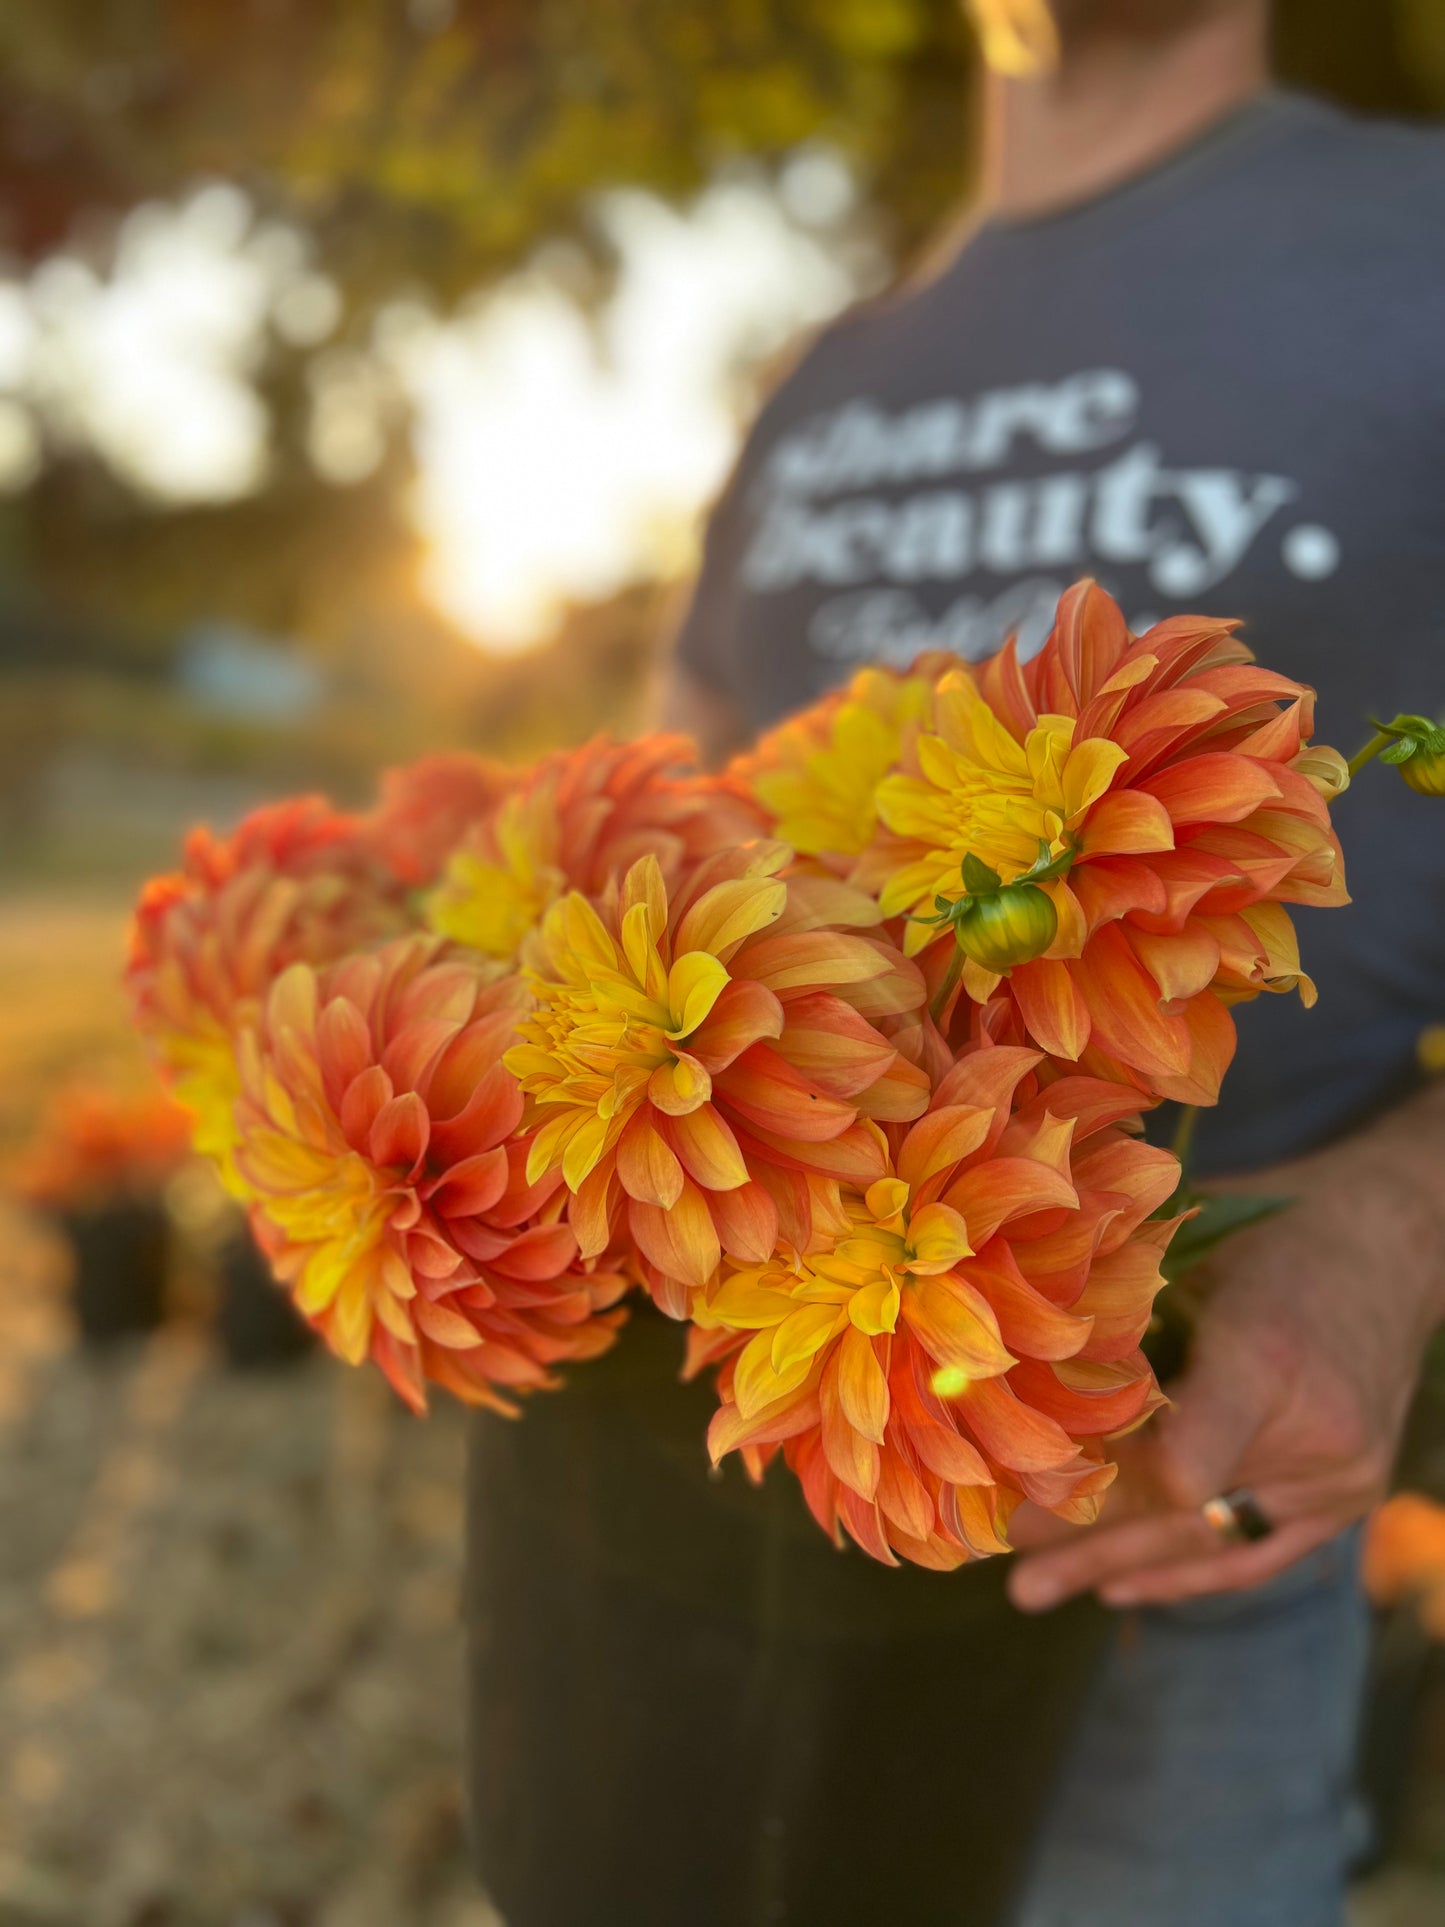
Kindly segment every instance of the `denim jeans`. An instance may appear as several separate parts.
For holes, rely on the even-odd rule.
[[[1332,1542],[1264,1588],[1124,1616],[1069,1753],[1036,1852],[1014,1927],[1340,1927],[1350,1834],[1352,1765],[1368,1641],[1368,1616],[1358,1580],[1358,1532]]]

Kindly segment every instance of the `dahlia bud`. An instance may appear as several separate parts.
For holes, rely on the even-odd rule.
[[[1003,976],[1014,966],[1030,962],[1045,953],[1058,932],[1057,912],[1048,894],[1036,884],[1015,882],[990,894],[974,896],[953,920],[957,944],[970,959],[995,975]]]
[[[1379,726],[1380,734],[1391,739],[1379,754],[1381,762],[1396,766],[1406,784],[1420,794],[1435,797],[1445,796],[1445,729],[1424,716],[1400,714],[1391,723]]]
[[[1032,961],[1048,950],[1058,932],[1057,908],[1041,883],[1066,874],[1074,856],[1071,849],[1053,856],[1047,843],[1040,843],[1039,857],[1031,868],[1005,885],[999,873],[970,852],[963,858],[962,873],[965,894],[956,899],[936,897],[936,916],[926,921],[952,927],[960,953],[996,976],[1005,976],[1012,967]]]

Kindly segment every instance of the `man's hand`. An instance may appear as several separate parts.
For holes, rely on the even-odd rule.
[[[1024,1507],[1015,1520],[1015,1542],[1026,1552],[1009,1579],[1012,1597],[1025,1610],[1042,1610],[1089,1589],[1111,1605],[1157,1604],[1259,1585],[1360,1517],[1383,1496],[1426,1340],[1445,1309],[1445,1104],[1437,1089],[1358,1137],[1250,1183],[1296,1200],[1290,1209],[1229,1241],[1209,1265],[1203,1310],[1186,1376],[1172,1391],[1173,1405],[1137,1436],[1120,1442],[1121,1474],[1098,1525],[1080,1531]],[[1206,1500],[1237,1487],[1249,1487],[1275,1531],[1253,1544],[1225,1544],[1199,1511]]]

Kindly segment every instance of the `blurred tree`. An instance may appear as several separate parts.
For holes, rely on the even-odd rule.
[[[320,235],[327,266],[362,303],[417,283],[448,299],[511,266],[540,238],[574,230],[596,185],[629,180],[675,196],[694,190],[720,162],[737,155],[776,157],[807,137],[824,136],[849,153],[904,253],[930,229],[966,180],[972,49],[958,0],[606,0],[168,0],[49,0],[0,10],[0,190],[10,246],[31,256],[64,239],[78,214],[164,193],[202,173],[243,181],[261,201],[299,215]],[[1421,112],[1445,109],[1445,9],[1438,0],[1279,0],[1279,49],[1284,72],[1369,107]]]

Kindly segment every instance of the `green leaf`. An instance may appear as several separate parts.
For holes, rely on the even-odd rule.
[[[962,877],[967,890],[972,896],[987,896],[995,893],[1000,889],[1002,882],[1000,874],[970,852],[964,856],[962,866]]]
[[[1174,1215],[1181,1207],[1198,1206],[1197,1215],[1179,1228],[1160,1267],[1171,1282],[1193,1269],[1230,1237],[1285,1210],[1295,1202],[1293,1198],[1244,1193],[1205,1197],[1176,1194],[1160,1215]]]
[[[1383,763],[1393,765],[1400,765],[1406,762],[1416,753],[1418,746],[1417,741],[1411,737],[1403,737],[1398,739],[1381,752],[1379,760]]]

